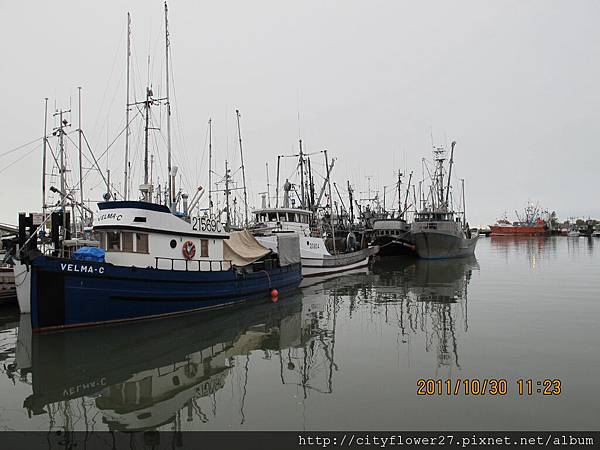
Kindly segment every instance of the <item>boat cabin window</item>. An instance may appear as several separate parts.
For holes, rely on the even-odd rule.
[[[120,237],[120,233],[118,232],[108,231],[106,234],[106,251],[111,252],[117,252],[121,251]]]
[[[209,250],[208,240],[206,239],[201,239],[200,242],[200,257],[208,257],[209,255]]]
[[[148,235],[144,233],[122,232],[114,231],[98,232],[98,237],[101,243],[102,248],[109,252],[144,253],[148,253]]]
[[[148,234],[142,233],[135,233],[136,237],[136,252],[139,253],[149,253],[148,244]]]
[[[268,221],[271,222],[276,222],[278,221],[278,217],[277,213],[273,212],[272,213],[268,213]]]
[[[295,213],[287,213],[288,217],[288,221],[291,222],[296,222],[298,221]]]
[[[122,243],[121,250],[124,252],[133,252],[133,233],[129,232],[123,232],[121,235]]]

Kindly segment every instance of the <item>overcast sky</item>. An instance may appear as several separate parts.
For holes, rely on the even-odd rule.
[[[333,175],[341,189],[349,178],[363,192],[370,182],[373,191],[394,183],[397,169],[421,172],[421,157],[431,158],[431,135],[438,146],[456,140],[455,175],[466,180],[468,215],[472,224],[487,224],[534,201],[566,218],[573,216],[600,216],[598,180],[600,132],[600,3],[596,1],[281,1],[227,1],[211,2],[174,0],[169,5],[173,71],[174,159],[185,176],[181,181],[187,189],[206,184],[206,133],[208,117],[213,117],[215,169],[221,172],[225,158],[240,165],[235,133],[235,108],[241,111],[244,148],[252,205],[259,205],[258,193],[266,189],[265,163],[269,162],[272,185],[275,179],[276,155],[296,151],[299,130],[309,152],[325,149],[337,159]],[[0,145],[0,222],[16,223],[17,211],[40,211],[41,146],[32,145],[6,155],[8,151],[42,136],[44,98],[48,96],[51,111],[55,106],[77,108],[77,86],[83,86],[83,128],[97,156],[116,138],[124,125],[126,12],[132,12],[132,99],[140,100],[149,75],[156,93],[164,94],[163,5],[158,1],[58,1],[20,2],[0,0],[2,56],[0,67],[3,138]],[[111,168],[116,187],[123,188],[124,140],[121,136],[99,164]],[[132,132],[132,159],[138,177],[141,172],[140,125],[135,121]],[[157,151],[155,172],[164,180],[165,148]],[[102,187],[90,176],[89,197],[100,198]],[[164,128],[152,134],[159,147],[165,133]],[[293,168],[290,164],[282,172],[286,177]],[[314,168],[323,171],[321,160]]]

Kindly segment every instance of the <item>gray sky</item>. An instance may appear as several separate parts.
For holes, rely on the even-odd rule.
[[[528,200],[537,201],[563,218],[571,216],[600,216],[597,175],[600,164],[600,62],[598,58],[600,5],[597,1],[314,1],[235,1],[205,2],[174,0],[169,5],[174,83],[174,148],[176,163],[186,174],[183,186],[206,185],[206,123],[213,117],[216,170],[221,171],[225,157],[239,165],[233,112],[239,107],[252,204],[259,204],[257,193],[266,189],[265,162],[269,162],[272,185],[275,178],[276,155],[296,151],[299,125],[308,152],[326,149],[338,159],[333,175],[340,187],[350,180],[364,191],[371,175],[373,188],[394,184],[396,170],[406,167],[420,173],[420,158],[431,158],[431,131],[437,145],[456,140],[456,177],[466,179],[468,213],[472,224],[491,223],[506,211],[522,210]],[[3,60],[0,66],[3,136],[0,155],[43,134],[43,97],[49,97],[50,106],[68,107],[70,96],[76,113],[77,86],[83,86],[83,128],[98,156],[124,125],[126,12],[132,12],[134,90],[140,101],[147,78],[147,54],[151,55],[150,73],[156,91],[163,95],[161,72],[164,66],[162,2],[158,1],[100,2],[18,2],[1,0]],[[15,223],[18,210],[40,210],[41,147],[30,146],[0,158],[0,222]],[[124,140],[120,138],[109,151],[108,164],[118,185],[122,184]],[[137,177],[141,172],[138,122],[131,138]],[[97,177],[90,174],[90,193],[99,199],[102,190]],[[155,171],[165,172],[164,146]]]

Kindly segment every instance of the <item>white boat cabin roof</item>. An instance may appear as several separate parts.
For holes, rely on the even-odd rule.
[[[312,211],[295,208],[265,208],[252,211],[256,221],[257,222],[288,222],[309,223]]]
[[[140,201],[112,201],[98,203],[99,213],[95,215],[93,226],[94,231],[105,229],[121,229],[139,231],[144,231],[150,233],[162,233],[195,236],[203,236],[211,238],[224,239],[228,238],[229,234],[225,232],[221,224],[216,219],[192,217],[189,221],[171,212],[168,206]]]

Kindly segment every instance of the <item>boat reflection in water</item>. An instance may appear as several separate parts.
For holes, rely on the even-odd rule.
[[[459,335],[468,331],[468,287],[474,271],[479,269],[476,257],[470,257],[444,260],[403,259],[396,260],[382,259],[375,262],[371,268],[374,275],[373,292],[369,292],[366,298],[384,308],[386,312],[386,321],[391,314],[389,310],[393,308],[395,313],[394,318],[398,324],[402,343],[410,345],[411,336],[422,333],[425,335],[425,352],[435,351],[437,368],[460,368],[459,349]]]
[[[529,267],[534,271],[544,259],[556,254],[557,248],[557,239],[561,239],[560,237],[538,236],[497,236],[491,235],[490,240],[491,246],[498,256],[502,256],[506,262],[515,254],[527,257]]]
[[[386,356],[403,346],[426,344],[413,353],[424,353],[423,363],[428,365],[429,353],[436,352],[435,369],[460,367],[459,350],[460,333],[467,333],[467,288],[473,272],[478,267],[475,258],[445,260],[387,259],[365,268],[326,279],[314,279],[299,291],[282,296],[279,301],[258,304],[239,310],[187,315],[128,324],[33,335],[26,322],[20,324],[12,378],[31,385],[23,405],[32,419],[47,415],[48,431],[93,431],[98,430],[135,431],[243,428],[245,423],[255,426],[266,406],[258,398],[271,398],[274,403],[291,400],[293,405],[317,405],[322,401],[311,401],[313,395],[336,402],[349,386],[335,387],[339,372],[346,371],[345,378],[368,376],[372,368],[357,371],[348,357],[349,348],[364,351],[362,337],[352,334],[336,345],[336,331],[340,326],[366,330],[374,323],[378,330],[386,328],[388,337],[381,350]],[[293,406],[282,417],[280,428],[297,426]]]
[[[301,294],[297,292],[286,295],[284,300],[262,304],[242,310],[214,313],[207,317],[196,314],[136,323],[92,329],[73,330],[51,334],[33,334],[24,327],[18,338],[16,357],[16,367],[22,379],[27,379],[27,373],[31,372],[32,394],[23,402],[30,415],[49,413],[51,425],[72,432],[69,415],[86,407],[85,397],[93,399],[93,404],[88,403],[87,408],[94,407],[102,412],[102,421],[112,430],[131,431],[153,429],[179,420],[180,410],[186,410],[188,414],[199,411],[195,401],[200,398],[210,396],[223,387],[239,355],[247,355],[258,348],[266,351],[303,345],[300,319],[302,308]]]

